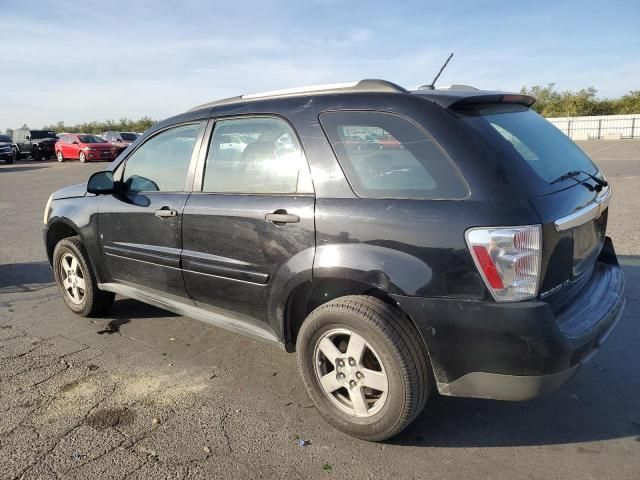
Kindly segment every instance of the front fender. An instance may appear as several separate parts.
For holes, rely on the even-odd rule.
[[[54,245],[50,245],[55,239],[56,226],[63,225],[74,231],[79,235],[88,254],[95,274],[98,281],[105,281],[105,272],[102,264],[97,235],[97,213],[100,196],[88,196],[81,198],[74,198],[58,200],[53,200],[51,204],[49,218],[45,228],[45,246],[50,262]]]

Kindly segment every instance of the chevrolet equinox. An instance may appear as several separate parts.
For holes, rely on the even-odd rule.
[[[601,171],[570,139],[530,109],[533,97],[458,86],[440,90],[427,86],[413,92],[381,79],[246,95],[205,104],[155,125],[123,152],[105,171],[95,173],[87,183],[60,189],[49,198],[44,214],[46,251],[64,301],[73,312],[85,316],[105,315],[117,293],[294,351],[305,387],[320,413],[336,428],[359,438],[378,441],[394,436],[418,416],[431,394],[521,401],[552,390],[569,380],[609,336],[624,308],[624,279],[610,238],[605,235],[611,190]]]

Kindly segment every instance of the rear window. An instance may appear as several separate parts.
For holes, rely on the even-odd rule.
[[[320,114],[321,123],[351,186],[358,197],[373,198],[452,199],[466,198],[468,190],[464,181],[439,146],[434,143],[425,131],[409,120],[396,114],[367,111],[339,111]]]
[[[528,164],[541,179],[549,183],[553,182],[569,172],[576,171],[583,171],[593,175],[599,170],[577,145],[553,125],[535,112],[522,105],[497,104],[475,107],[473,111],[464,113],[464,120],[482,135],[498,141],[509,148]]]
[[[56,136],[55,132],[51,131],[44,131],[32,130],[30,135],[31,139],[35,139],[56,138]]]

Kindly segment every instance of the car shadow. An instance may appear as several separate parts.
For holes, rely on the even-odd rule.
[[[177,314],[133,299],[124,298],[115,301],[108,313],[103,319],[110,319],[103,329],[96,332],[99,335],[108,335],[120,333],[120,327],[131,322],[132,319],[157,318],[167,318],[179,316]]]
[[[22,167],[18,166],[13,166],[9,167],[0,167],[0,173],[22,172],[25,171],[36,170],[45,168],[46,167],[38,166],[26,166]]]
[[[30,292],[39,290],[50,286],[54,284],[54,279],[52,270],[48,262],[36,262],[9,264],[0,264],[0,293],[25,292]]]
[[[640,375],[636,372],[640,361],[640,332],[635,321],[640,314],[640,256],[619,256],[619,261],[625,272],[627,305],[620,322],[600,351],[578,373],[570,382],[551,394],[525,402],[508,402],[435,396],[430,398],[424,411],[405,431],[388,443],[392,444],[431,447],[494,447],[542,445],[554,445],[600,441],[609,439],[633,437],[640,443]]]

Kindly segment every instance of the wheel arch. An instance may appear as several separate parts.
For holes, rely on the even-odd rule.
[[[50,266],[53,262],[53,253],[56,245],[65,238],[73,236],[81,236],[79,228],[67,219],[58,219],[58,220],[51,222],[47,228],[46,233],[45,240],[47,256]]]
[[[373,284],[347,278],[335,277],[325,277],[304,282],[293,289],[288,296],[284,310],[283,333],[286,351],[294,353],[297,336],[304,321],[313,310],[326,303],[341,297],[353,295],[365,295],[377,298],[398,310],[406,320],[412,324],[419,332],[418,326],[405,309],[394,299],[390,293]],[[426,351],[428,352],[426,343],[420,334],[422,343]]]

